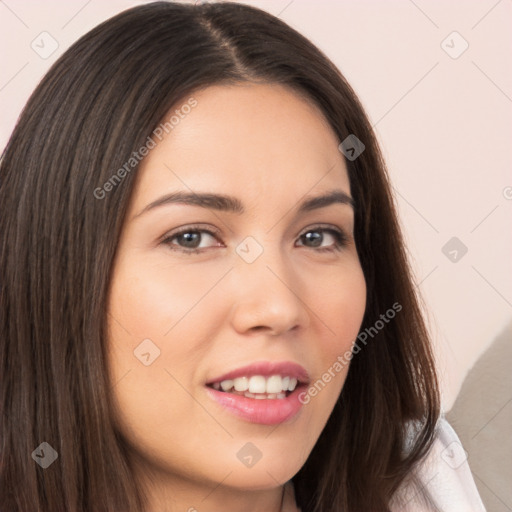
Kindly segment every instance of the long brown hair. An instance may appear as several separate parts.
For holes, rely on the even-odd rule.
[[[346,160],[355,208],[355,241],[369,292],[362,330],[374,328],[377,320],[396,302],[403,309],[354,355],[340,398],[305,465],[293,478],[298,506],[305,512],[388,510],[391,497],[431,445],[439,412],[438,388],[429,341],[410,272],[385,165],[367,116],[351,87],[331,61],[307,39],[274,16],[256,8],[229,2],[198,5],[156,2],[129,9],[97,26],[71,46],[53,65],[27,102],[0,162],[0,249],[0,361],[0,510],[12,512],[143,512],[146,501],[126,457],[125,442],[114,427],[106,353],[107,299],[116,247],[135,180],[136,168],[102,198],[95,194],[147,139],[173,105],[197,90],[211,85],[253,81],[284,84],[317,103],[341,142],[352,133],[365,144],[365,150],[358,158]],[[33,461],[32,452],[45,441],[59,454],[57,462],[44,469]],[[409,451],[404,452],[407,422],[415,421],[418,429]]]

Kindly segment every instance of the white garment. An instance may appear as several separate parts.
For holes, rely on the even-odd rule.
[[[429,452],[420,464],[415,473],[419,481],[415,484],[405,484],[399,489],[391,506],[392,512],[486,512],[473,479],[467,460],[467,455],[456,433],[443,416],[438,421],[435,440]]]
[[[421,462],[415,472],[418,479],[415,483],[405,483],[397,492],[390,506],[391,512],[486,512],[473,479],[467,460],[467,456],[456,433],[443,416],[438,420],[436,437],[429,452]],[[294,495],[292,482],[290,480],[285,487],[286,491],[283,512],[301,512],[295,505]],[[411,427],[411,437],[415,433]]]

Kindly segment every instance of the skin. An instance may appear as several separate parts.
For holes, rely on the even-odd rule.
[[[328,419],[345,381],[346,367],[294,417],[277,426],[255,425],[228,412],[207,395],[205,387],[207,380],[256,361],[294,361],[305,367],[314,383],[340,356],[351,348],[360,328],[366,304],[366,285],[353,237],[354,217],[352,206],[340,203],[297,215],[298,204],[305,199],[335,189],[351,194],[346,165],[338,147],[340,142],[316,106],[289,89],[272,83],[208,87],[192,95],[199,103],[150,152],[141,164],[115,260],[109,300],[109,365],[117,428],[131,445],[130,454],[137,476],[149,487],[150,511],[231,512],[279,511],[283,484],[293,477],[305,462]],[[246,208],[243,215],[181,204],[166,204],[137,215],[160,196],[176,191],[224,193],[238,198]],[[219,233],[196,235],[200,253],[187,253],[191,245],[182,237],[169,238],[171,231],[197,223]],[[147,367],[133,355],[137,346],[148,337],[160,349],[160,355]],[[263,253],[250,265],[234,250],[249,235],[263,248]],[[248,442],[252,442],[263,456],[251,469],[241,463],[236,453]],[[337,251],[321,252],[318,247],[335,247],[336,237],[315,227],[318,223],[344,232],[348,242]],[[311,231],[322,239],[318,245],[302,236]]]

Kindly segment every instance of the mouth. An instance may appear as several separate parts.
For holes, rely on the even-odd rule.
[[[206,385],[213,389],[225,393],[229,393],[254,399],[284,399],[288,396],[299,386],[304,385],[298,379],[292,376],[275,374],[268,377],[261,375],[243,376],[232,379],[226,379],[221,381],[217,381]]]
[[[206,384],[209,396],[226,410],[249,422],[270,425],[280,423],[296,415],[303,405],[299,398],[302,389],[306,388],[310,380],[307,371],[301,366],[291,362],[281,363],[261,362],[235,370],[210,380]]]

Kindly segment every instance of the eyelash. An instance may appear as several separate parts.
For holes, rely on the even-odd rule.
[[[313,226],[302,233],[299,237],[300,238],[311,232],[320,232],[332,234],[336,241],[332,246],[316,248],[314,247],[310,247],[315,251],[323,253],[339,251],[348,244],[348,238],[343,231],[331,227]],[[208,248],[199,249],[195,248],[175,248],[171,242],[174,238],[187,233],[206,233],[218,239],[218,233],[197,225],[191,225],[176,232],[171,233],[162,240],[163,244],[168,245],[171,250],[179,251],[190,255],[205,252]]]

